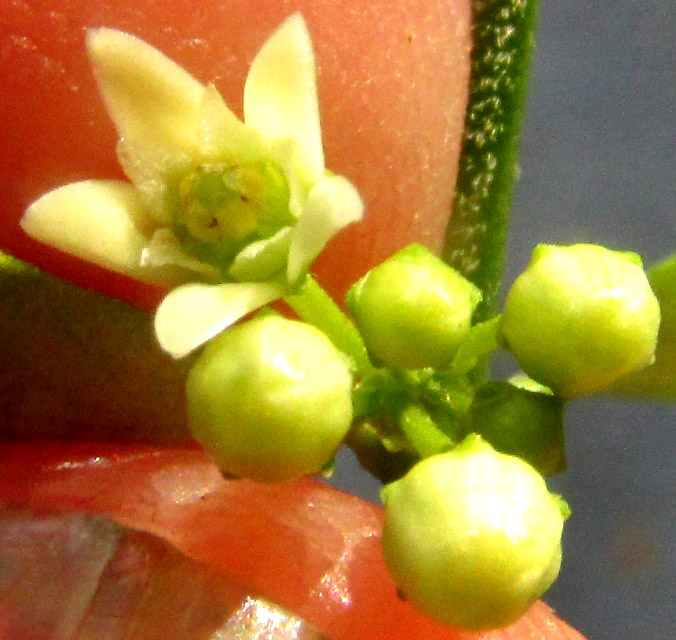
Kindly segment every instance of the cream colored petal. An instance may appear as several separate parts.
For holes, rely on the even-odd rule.
[[[228,283],[219,285],[189,284],[175,289],[167,295],[159,307],[155,317],[155,330],[161,348],[175,358],[182,358],[249,313],[284,295],[285,287],[278,283]]]
[[[182,283],[189,279],[196,280],[195,276],[210,282],[216,283],[222,280],[221,274],[218,269],[191,256],[184,251],[179,241],[169,228],[162,228],[156,230],[147,246],[143,249],[140,260],[141,266],[152,267],[177,267],[184,271],[193,273],[193,278],[183,277]]]
[[[297,166],[305,181],[314,183],[322,176],[324,169],[324,160],[317,95],[315,61],[310,37],[305,21],[298,12],[289,17],[265,43],[254,60],[247,78],[244,91],[244,107],[245,123],[261,133],[269,144],[288,138],[293,139],[297,146]]]
[[[312,189],[305,204],[304,211],[297,224],[290,248],[287,275],[289,282],[294,283],[306,272],[312,262],[336,233],[348,224],[361,220],[365,206],[354,186],[343,176],[326,176]]]
[[[308,189],[306,187],[307,183],[300,178],[296,163],[296,144],[290,139],[284,139],[273,143],[270,150],[270,157],[283,169],[289,188],[289,209],[291,213],[295,218],[299,218],[302,213],[303,204],[306,198]]]
[[[285,227],[272,237],[249,244],[236,256],[227,274],[233,279],[240,281],[260,281],[267,280],[285,269],[289,252],[293,231],[292,227]]]
[[[158,273],[140,266],[141,254],[153,230],[154,221],[149,216],[135,189],[127,182],[90,180],[66,185],[45,194],[30,206],[21,221],[21,226],[28,235],[41,242],[114,271],[135,277],[141,280],[155,282],[158,278]]]
[[[147,43],[132,35],[109,28],[87,30],[87,49],[103,99],[121,137],[132,139],[138,143],[176,147],[192,153],[195,149],[200,107],[205,87],[178,65]]]
[[[175,148],[149,144],[145,142],[124,138],[119,141],[117,148],[118,159],[125,173],[137,189],[150,214],[158,224],[169,226],[173,220],[172,210],[174,201],[180,180],[193,167],[193,161],[190,155]]]
[[[229,164],[236,164],[261,160],[267,156],[266,144],[261,136],[253,129],[241,122],[227,106],[217,90],[213,85],[209,85],[205,91],[200,109],[200,123],[198,133],[198,144],[203,161],[218,162],[225,162]]]

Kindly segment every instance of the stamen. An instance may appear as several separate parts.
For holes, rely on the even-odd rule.
[[[205,164],[197,166],[180,181],[178,188],[180,203],[175,218],[175,234],[185,240],[187,249],[203,260],[225,262],[246,244],[270,237],[295,220],[289,211],[289,191],[286,178],[281,168],[269,161],[246,164]]]

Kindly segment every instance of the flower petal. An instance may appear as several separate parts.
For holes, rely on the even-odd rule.
[[[283,170],[289,187],[289,211],[295,218],[299,218],[302,213],[302,206],[307,196],[308,186],[300,178],[297,166],[296,153],[296,145],[294,141],[288,138],[283,140],[277,141],[271,145],[270,154],[272,158]]]
[[[315,63],[311,40],[305,21],[298,12],[289,17],[267,41],[254,59],[245,84],[244,95],[245,124],[260,132],[270,145],[276,141],[290,138],[296,143],[297,165],[304,179],[312,184],[321,178],[324,168],[324,160],[317,95]]]
[[[260,281],[267,280],[284,269],[286,265],[293,233],[292,227],[284,227],[272,237],[251,243],[244,248],[235,258],[228,272],[229,276],[235,280],[242,281]]]
[[[186,174],[192,166],[192,160],[189,155],[175,148],[141,142],[127,137],[119,141],[117,148],[118,159],[125,173],[134,185],[153,218],[159,224],[167,226],[172,222],[172,209],[176,206],[173,201],[178,190],[177,184],[179,177]]]
[[[257,161],[267,156],[265,143],[261,136],[255,130],[241,122],[227,106],[218,91],[213,85],[209,85],[205,91],[200,109],[200,122],[198,132],[198,146],[203,159],[212,162],[226,162],[230,164],[234,164]]]
[[[49,192],[30,205],[21,221],[21,226],[28,235],[41,242],[114,271],[128,275],[147,282],[158,282],[175,281],[163,270],[140,267],[141,254],[153,230],[154,222],[147,212],[136,190],[127,182],[90,180],[69,184]]]
[[[308,195],[303,214],[297,223],[289,252],[287,275],[289,282],[294,283],[302,276],[330,239],[345,226],[362,218],[364,205],[355,187],[343,176],[326,176],[316,184]]]
[[[161,228],[154,233],[148,245],[143,249],[140,260],[142,266],[154,267],[175,266],[199,275],[205,280],[216,283],[222,279],[220,272],[216,267],[200,261],[189,255],[183,250],[179,241],[169,228]],[[187,276],[182,282],[188,281]]]
[[[284,295],[286,289],[282,284],[275,282],[267,283],[230,283],[218,285],[190,284],[175,289],[165,297],[158,309],[155,318],[155,331],[161,347],[175,358],[184,357],[210,339],[247,314]]]
[[[189,152],[195,149],[200,106],[205,87],[185,70],[147,43],[129,34],[111,28],[89,29],[87,35],[88,53],[109,114],[115,123],[120,137],[132,139],[138,143],[156,144],[160,141],[167,146],[175,146]]]

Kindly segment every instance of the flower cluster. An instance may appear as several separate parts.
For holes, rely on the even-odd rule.
[[[118,156],[130,182],[89,180],[64,186],[44,195],[29,208],[21,224],[31,236],[114,270],[142,279],[176,285],[159,307],[154,324],[161,347],[178,358],[207,343],[188,374],[186,393],[190,430],[226,474],[272,483],[327,470],[343,441],[354,448],[363,464],[385,482],[384,557],[399,588],[414,605],[441,621],[470,630],[509,624],[549,587],[560,571],[562,526],[570,511],[562,499],[549,493],[543,476],[564,470],[563,403],[578,395],[594,393],[653,362],[661,313],[638,256],[588,245],[538,247],[529,266],[510,289],[503,316],[472,324],[483,292],[422,246],[410,245],[367,273],[348,293],[349,319],[307,273],[309,266],[335,232],[362,217],[363,203],[350,182],[325,170],[311,42],[303,19],[295,13],[269,38],[253,61],[244,90],[244,123],[227,108],[214,86],[204,86],[154,48],[128,34],[104,28],[88,32],[88,49],[104,101],[120,135]],[[500,345],[511,351],[531,381],[485,382],[477,372],[485,358]],[[229,331],[221,332],[245,315],[282,296],[304,321],[288,320],[269,310]]]

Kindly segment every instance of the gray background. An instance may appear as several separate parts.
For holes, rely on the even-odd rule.
[[[522,175],[516,190],[506,283],[510,283],[526,263],[533,244],[540,241],[563,243],[593,241],[640,252],[648,266],[676,250],[676,3],[672,0],[550,1],[543,3],[521,154]],[[569,471],[551,485],[567,497],[575,511],[566,528],[562,577],[545,599],[591,639],[633,640],[637,638],[676,639],[676,412],[671,405],[597,400],[572,402],[566,419]]]
[[[516,190],[505,283],[510,283],[526,265],[533,245],[540,241],[562,243],[592,241],[640,252],[649,266],[676,249],[676,3],[672,0],[550,0],[542,4],[521,155],[521,177]],[[565,527],[563,573],[545,599],[568,621],[594,640],[673,640],[676,634],[676,412],[672,406],[612,400],[574,401],[567,414],[568,473],[550,483],[568,499],[575,512]],[[334,483],[377,502],[377,486],[359,471],[347,453],[338,465]],[[498,372],[506,373],[511,365],[498,362]]]

